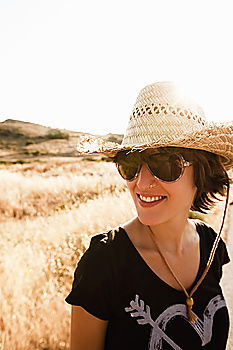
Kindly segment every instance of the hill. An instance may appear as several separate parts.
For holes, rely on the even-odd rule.
[[[27,161],[49,157],[77,157],[76,146],[82,136],[91,134],[81,132],[77,132],[64,129],[52,128],[33,123],[12,119],[8,119],[0,123],[0,162],[8,162]],[[105,135],[96,135],[94,136],[102,137],[109,141],[120,143],[123,135],[117,134],[109,134]]]

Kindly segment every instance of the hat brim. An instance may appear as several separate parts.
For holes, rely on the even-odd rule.
[[[143,150],[151,148],[170,147],[179,147],[207,151],[221,156],[225,167],[228,170],[233,167],[233,122],[218,124],[213,124],[207,128],[192,134],[193,135],[188,134],[171,141],[161,138],[150,143],[136,144],[119,144],[111,142],[98,138],[91,137],[87,137],[80,142],[77,147],[78,153],[83,155],[94,154],[100,154],[106,157],[114,157],[119,152],[125,150]]]

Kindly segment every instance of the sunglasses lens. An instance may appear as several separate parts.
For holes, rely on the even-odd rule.
[[[129,181],[133,179],[137,173],[140,163],[140,156],[136,153],[130,153],[119,157],[116,162],[118,170],[120,174],[124,179]]]
[[[181,175],[183,170],[183,166],[182,159],[179,155],[175,154],[169,154],[165,153],[163,154],[157,154],[149,156],[148,165],[152,173],[158,178],[163,181],[168,182],[172,182],[177,180]]]
[[[182,174],[183,170],[183,166],[182,157],[177,154],[161,153],[146,155],[141,155],[136,152],[122,155],[116,160],[117,167],[120,174],[124,179],[129,181],[134,179],[138,172],[142,163],[145,162],[148,166],[151,171],[154,175],[156,177],[163,181],[168,182],[172,182],[177,180]]]

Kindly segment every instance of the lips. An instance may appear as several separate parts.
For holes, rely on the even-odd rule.
[[[152,202],[160,200],[164,198],[164,196],[155,196],[151,197],[139,195],[139,198],[144,201],[147,202]]]
[[[144,206],[149,206],[161,203],[166,197],[167,196],[157,195],[153,195],[155,196],[149,195],[151,196],[147,195],[137,194],[137,196],[139,199],[140,204]]]

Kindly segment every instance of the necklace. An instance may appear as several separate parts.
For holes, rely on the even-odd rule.
[[[172,268],[163,254],[160,249],[156,241],[155,240],[154,235],[149,225],[148,227],[150,236],[154,244],[155,248],[157,248],[158,251],[162,259],[170,272],[174,278],[180,286],[184,292],[186,296],[187,315],[189,322],[196,322],[198,318],[194,313],[192,310],[192,307],[194,303],[192,296],[194,292],[193,288],[189,295],[186,289],[183,285],[179,279],[176,275]]]
[[[198,320],[198,316],[192,311],[192,308],[194,304],[194,301],[192,297],[204,279],[206,275],[208,272],[213,260],[220,238],[220,237],[223,227],[226,214],[227,207],[229,195],[229,185],[228,187],[227,196],[225,208],[224,210],[222,223],[219,231],[218,235],[217,235],[212,248],[210,254],[208,261],[204,270],[201,276],[190,292],[189,294],[186,289],[178,278],[170,265],[165,257],[162,253],[155,239],[152,229],[148,225],[147,227],[152,241],[155,247],[158,251],[162,259],[170,272],[174,278],[180,286],[184,292],[186,296],[187,317],[189,322],[195,322]]]

